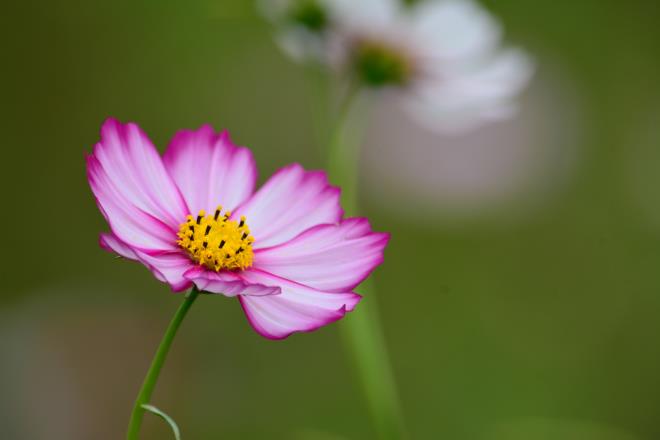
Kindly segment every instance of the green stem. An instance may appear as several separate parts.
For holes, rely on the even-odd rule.
[[[187,295],[172,319],[161,341],[136,399],[130,419],[127,436],[127,440],[137,440],[145,411],[143,405],[148,403],[154,390],[156,383],[165,360],[175,336],[183,319],[200,292],[194,287]]]
[[[380,322],[378,306],[374,285],[371,279],[366,279],[355,291],[364,296],[358,311],[347,316],[341,330],[343,341],[349,352],[362,383],[363,388],[379,439],[388,440],[399,440],[407,438],[405,427],[399,401],[396,384],[385,339]]]
[[[394,377],[382,329],[380,323],[375,289],[369,278],[356,291],[365,297],[357,312],[347,316],[341,328],[344,343],[354,362],[357,373],[363,385],[368,405],[379,439],[398,440],[407,438]],[[359,215],[358,190],[359,148],[362,138],[362,130],[366,123],[363,119],[369,113],[365,107],[367,98],[358,91],[347,98],[340,111],[336,130],[331,142],[328,160],[328,169],[331,179],[342,187],[342,203],[347,216]]]

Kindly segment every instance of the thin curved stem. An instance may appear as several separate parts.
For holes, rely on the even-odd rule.
[[[173,317],[159,345],[135,402],[129,423],[127,435],[127,440],[137,440],[145,410],[143,405],[148,404],[153,392],[161,370],[173,341],[182,321],[193,303],[199,294],[199,291],[194,287],[187,295]]]

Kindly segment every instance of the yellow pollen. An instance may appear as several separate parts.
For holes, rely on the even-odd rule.
[[[250,267],[253,261],[253,255],[252,244],[255,240],[250,234],[245,217],[241,216],[240,221],[230,220],[231,212],[227,211],[222,215],[222,206],[218,207],[213,215],[206,215],[204,210],[200,211],[197,217],[188,214],[186,222],[180,225],[177,244],[187,252],[193,261],[212,270],[219,271],[223,269],[232,270],[243,270]]]

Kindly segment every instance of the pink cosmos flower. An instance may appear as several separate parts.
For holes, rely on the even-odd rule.
[[[174,291],[183,291],[195,285],[199,290],[238,298],[253,329],[267,338],[282,339],[294,332],[311,331],[342,318],[347,311],[352,311],[362,297],[351,291],[382,262],[389,234],[373,232],[365,218],[342,218],[338,188],[330,186],[325,173],[307,171],[297,164],[281,168],[255,193],[257,169],[249,149],[233,145],[226,130],[217,135],[209,125],[194,131],[183,130],[175,135],[162,158],[145,133],[134,123],[123,124],[110,118],[101,127],[101,139],[87,159],[88,179],[98,205],[112,231],[100,235],[100,246],[125,258],[141,262],[160,280],[169,284]]]

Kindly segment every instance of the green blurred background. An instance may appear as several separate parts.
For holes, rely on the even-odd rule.
[[[418,212],[387,209],[371,191],[362,194],[363,207],[376,229],[393,232],[385,263],[375,274],[381,314],[411,439],[487,440],[568,439],[642,440],[660,438],[660,186],[660,3],[652,1],[591,0],[544,2],[490,0],[485,4],[504,22],[509,40],[525,47],[538,61],[538,77],[552,78],[556,71],[570,84],[572,98],[544,116],[551,119],[580,108],[575,130],[563,137],[561,147],[577,151],[570,175],[536,197],[532,207],[519,211],[510,199],[498,212],[456,218],[440,205],[418,223]],[[133,400],[164,328],[181,299],[138,264],[117,260],[97,246],[98,233],[107,229],[86,182],[83,156],[97,140],[100,125],[107,116],[138,122],[162,150],[176,130],[207,124],[229,129],[235,142],[253,148],[262,181],[278,167],[295,161],[316,169],[325,164],[315,141],[306,72],[282,55],[250,1],[190,2],[12,2],[3,5],[2,22],[2,215],[3,243],[0,306],[0,439],[122,439]],[[338,337],[341,322],[311,334],[296,335],[282,342],[265,341],[250,328],[236,300],[214,297],[199,298],[178,336],[156,391],[154,403],[177,419],[186,439],[367,439],[375,437],[361,389]],[[147,415],[142,439],[171,438],[163,422]]]

